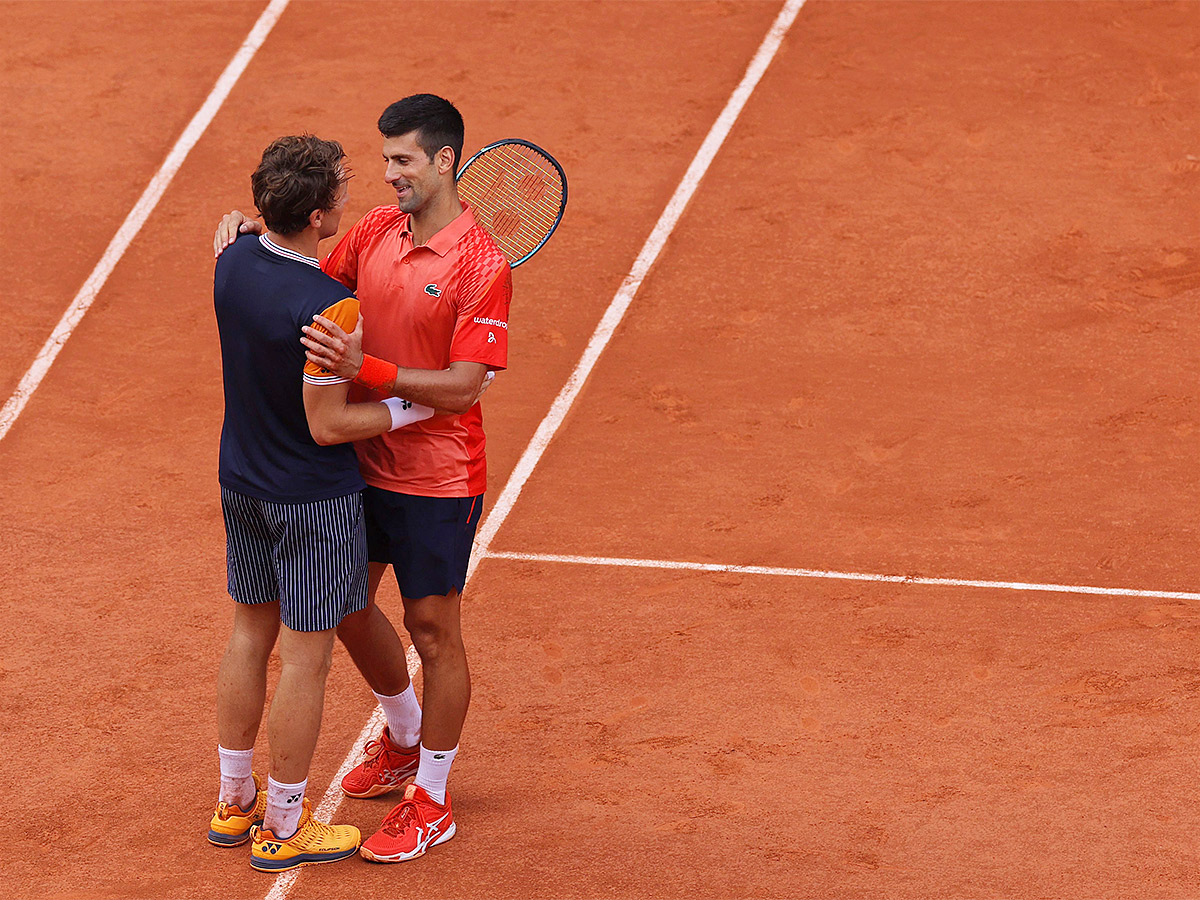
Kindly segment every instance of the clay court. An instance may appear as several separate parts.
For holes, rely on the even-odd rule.
[[[0,442],[5,627],[0,638],[0,780],[9,785],[1,879],[12,897],[109,898],[990,898],[1200,898],[1200,477],[1200,137],[1200,2],[846,2],[810,0],[780,25],[782,2],[291,2],[270,30]],[[376,117],[391,100],[421,90],[448,96],[465,114],[468,153],[497,138],[526,137],[555,153],[570,177],[570,206],[551,244],[514,274],[510,364],[484,400],[490,467],[489,508],[463,610],[475,692],[452,782],[458,837],[418,861],[390,867],[353,860],[272,878],[203,838],[216,793],[215,674],[231,620],[216,469],[223,394],[212,298],[211,233],[224,210],[251,207],[248,177],[268,141],[304,130],[344,142],[356,172],[344,226],[394,197],[382,180]],[[3,230],[10,313],[0,363],[0,402],[16,394],[39,352],[267,6],[266,2],[5,2],[1,81],[8,188]],[[339,646],[308,791],[338,820],[373,832],[394,801],[338,801],[337,778],[372,719],[374,699]],[[774,25],[778,45],[668,234],[652,233]],[[657,239],[653,264],[567,408],[551,409],[640,258]],[[399,617],[394,583],[382,606]]]

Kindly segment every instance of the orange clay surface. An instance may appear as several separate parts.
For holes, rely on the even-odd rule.
[[[492,549],[1188,591],[1198,589],[1200,410],[1200,165],[1194,115],[1200,85],[1200,3],[848,3],[808,1]],[[475,697],[451,783],[459,836],[419,861],[391,867],[351,861],[303,870],[289,898],[1200,897],[1198,762],[1200,604],[1189,601],[848,582],[489,559],[478,568],[464,607]],[[248,174],[272,137],[304,130],[344,141],[356,171],[347,222],[390,197],[380,178],[375,117],[389,101],[419,90],[450,96],[468,121],[467,152],[499,137],[524,136],[554,151],[570,174],[571,208],[552,244],[516,275],[510,367],[486,398],[492,497],[496,497],[779,8],[772,3],[292,3],[1,447],[0,780],[8,787],[1,867],[10,896],[44,898],[265,898],[274,880],[203,839],[216,791],[214,680],[230,617],[215,466],[222,397],[212,304],[210,234],[224,209],[249,207]],[[0,4],[8,197],[3,235],[12,319],[0,374],[5,399],[263,7],[261,3],[6,3]],[[373,698],[339,648],[309,790],[318,801],[369,715]],[[392,804],[386,799],[344,802],[335,818],[372,832]],[[394,587],[381,604],[400,621]]]

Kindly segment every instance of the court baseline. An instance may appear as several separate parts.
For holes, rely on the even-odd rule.
[[[820,579],[859,581],[936,586],[946,586],[1107,596],[1120,596],[1200,601],[1200,593],[1062,584],[967,579],[910,575],[897,575],[796,568],[614,557],[598,557],[503,551],[490,551],[487,558],[517,561],[547,562],[579,565],[682,570]]]

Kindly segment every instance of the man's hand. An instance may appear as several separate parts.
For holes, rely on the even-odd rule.
[[[362,344],[364,319],[360,313],[353,333],[348,334],[334,322],[320,315],[314,316],[314,326],[304,326],[302,330],[305,336],[300,339],[305,347],[307,360],[343,378],[354,379],[360,371],[363,360]]]
[[[222,218],[214,237],[214,257],[219,257],[224,250],[235,241],[239,234],[251,233],[256,234],[262,234],[264,230],[263,223],[247,218],[241,211],[234,210]]]
[[[481,399],[483,395],[493,383],[496,374],[495,371],[488,371],[485,376],[482,383],[471,404],[472,406]]]

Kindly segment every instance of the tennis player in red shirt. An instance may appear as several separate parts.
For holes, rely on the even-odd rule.
[[[455,175],[460,163],[464,131],[461,115],[446,99],[421,93],[391,104],[379,119],[388,184],[396,191],[396,206],[377,207],[360,220],[321,264],[324,271],[358,294],[362,317],[352,334],[319,315],[303,340],[310,362],[356,382],[355,401],[398,396],[448,413],[355,445],[364,481],[370,572],[368,608],[345,619],[337,632],[382,705],[389,722],[380,736],[366,744],[364,761],[343,779],[343,791],[354,797],[376,796],[395,789],[414,773],[401,801],[360,849],[365,858],[382,862],[406,861],[453,837],[456,827],[446,786],[470,699],[470,679],[460,622],[460,599],[486,485],[485,439],[477,397],[488,373],[506,368],[511,271],[503,255],[458,197]],[[424,669],[423,710],[414,697],[398,635],[373,600],[388,565],[392,566],[403,599],[405,624]],[[216,248],[258,225],[233,212],[222,221]]]

